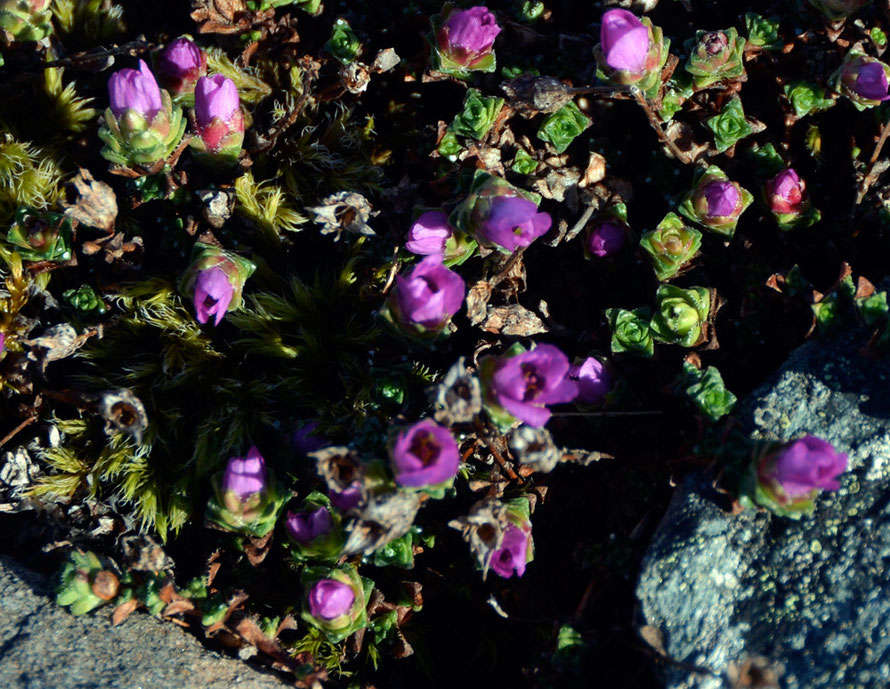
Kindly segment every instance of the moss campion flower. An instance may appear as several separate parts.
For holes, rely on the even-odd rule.
[[[304,568],[303,578],[306,594],[303,619],[325,633],[329,640],[336,643],[367,625],[366,607],[367,605],[365,583],[354,568],[348,567],[329,569],[317,567]]]
[[[486,408],[497,424],[510,426],[516,419],[534,427],[543,427],[552,415],[546,405],[569,402],[575,399],[578,393],[578,384],[568,377],[570,365],[567,357],[555,345],[543,344],[530,351],[524,351],[517,345],[496,361],[487,360],[481,371],[485,388]]]
[[[741,215],[753,201],[753,196],[736,182],[730,180],[718,166],[711,166],[705,170],[700,170],[696,172],[692,190],[685,196],[678,209],[681,214],[711,231],[728,239],[732,238]]]
[[[567,376],[578,384],[578,393],[576,401],[585,404],[597,404],[601,403],[614,386],[613,378],[603,362],[597,358],[592,356],[586,358],[580,363],[571,366]]]
[[[543,235],[549,230],[552,223],[551,217],[547,213],[538,211],[535,203],[522,197],[500,196],[491,201],[489,212],[482,224],[478,238],[485,243],[496,245],[512,253],[518,248],[529,246],[534,240]]]
[[[120,165],[133,166],[152,166],[159,163],[171,155],[183,136],[185,125],[181,110],[173,105],[168,93],[160,89],[153,75],[144,61],[140,60],[138,69],[122,69],[111,76],[108,82],[109,106],[104,115],[104,123],[98,134],[105,144],[101,153],[107,160]]]
[[[356,597],[354,592],[350,586],[334,579],[322,579],[314,584],[308,593],[308,602],[310,614],[318,620],[331,621],[344,615],[352,608]]]
[[[661,28],[653,27],[648,17],[641,20],[627,10],[619,9],[610,9],[603,14],[600,38],[600,43],[594,51],[601,70],[600,76],[620,85],[638,85],[648,96],[660,83],[660,75],[667,58],[667,44],[664,40]]]
[[[464,10],[451,10],[440,24],[434,23],[435,37],[436,69],[457,76],[466,76],[469,71],[495,71],[495,57],[493,51],[494,42],[501,30],[494,15],[485,6],[477,6]]]
[[[228,463],[222,479],[221,487],[224,493],[239,503],[244,503],[254,496],[265,491],[268,483],[268,474],[264,459],[256,446],[252,446],[245,457],[231,457]]]
[[[452,318],[462,307],[466,291],[465,283],[459,275],[442,265],[442,257],[438,255],[429,255],[406,274],[396,277],[394,286],[383,312],[384,316],[407,334],[423,337],[434,337],[444,330]]]
[[[490,562],[491,569],[502,578],[509,578],[513,576],[522,577],[525,571],[528,560],[529,536],[524,530],[510,523],[505,530],[501,547],[492,554]]]
[[[183,36],[170,43],[160,54],[157,65],[158,78],[162,85],[174,95],[193,92],[198,79],[206,74],[207,68],[207,56],[190,38]]]
[[[236,161],[244,139],[244,118],[240,108],[240,100],[237,88],[232,80],[219,74],[200,78],[195,86],[195,97],[194,118],[198,136],[191,140],[191,145],[199,155],[212,160],[232,163]]]
[[[329,510],[323,506],[314,510],[296,513],[288,512],[285,523],[288,534],[293,540],[302,545],[308,545],[318,538],[325,535],[333,529],[333,521]]]
[[[391,450],[391,463],[398,485],[415,488],[432,487],[450,483],[457,473],[460,462],[458,447],[449,430],[428,419],[426,419],[398,432]]]
[[[781,516],[797,517],[813,510],[815,498],[821,490],[837,491],[840,487],[837,477],[847,469],[848,459],[846,454],[837,452],[831,444],[815,436],[808,435],[802,438],[768,450],[757,459],[753,468],[756,483],[753,494],[754,501]]]
[[[231,302],[234,292],[234,288],[222,268],[216,266],[200,272],[196,280],[193,299],[197,320],[202,324],[207,323],[212,315],[214,318],[214,326],[219,325]]]
[[[216,246],[198,243],[194,246],[192,263],[179,279],[181,293],[190,296],[194,305],[197,320],[201,323],[207,323],[212,315],[214,326],[218,325],[226,313],[240,307],[242,300],[241,294],[246,281],[255,269],[255,265],[247,259],[236,254],[225,251]]]
[[[841,67],[830,77],[830,82],[834,90],[849,99],[857,109],[861,110],[877,106],[890,98],[888,91],[890,84],[890,67],[881,61],[853,48],[845,57]]]
[[[410,252],[419,255],[444,255],[447,240],[452,236],[453,230],[449,224],[447,214],[443,211],[427,211],[420,215],[414,222],[409,231],[405,247]]]
[[[623,248],[627,240],[627,233],[623,225],[619,221],[609,219],[596,224],[589,232],[587,239],[587,250],[590,255],[602,258],[613,255]]]

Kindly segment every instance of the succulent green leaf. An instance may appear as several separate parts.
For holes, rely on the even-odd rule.
[[[716,367],[709,366],[705,371],[701,371],[688,362],[684,362],[684,381],[685,393],[697,408],[699,412],[711,421],[715,422],[731,412],[737,402],[737,397],[726,388],[721,374]]]
[[[325,49],[343,64],[349,64],[355,60],[361,49],[361,43],[346,19],[342,18],[338,18],[334,23],[331,36],[325,44]]]
[[[559,153],[564,152],[576,137],[591,125],[591,120],[578,107],[574,102],[570,101],[563,107],[547,116],[538,131],[537,135],[539,139],[551,143]]]
[[[490,130],[502,108],[505,99],[494,97],[483,97],[477,89],[469,89],[464,100],[462,112],[455,117],[449,129],[458,135],[481,140]]]
[[[661,285],[656,292],[656,307],[650,325],[653,336],[657,341],[689,347],[697,345],[704,337],[704,329],[711,306],[710,289],[702,287],[695,287],[684,289],[671,285]]]
[[[605,310],[612,334],[611,339],[611,352],[616,353],[630,353],[649,358],[654,355],[654,344],[650,327],[651,313],[648,308],[639,308],[632,311],[618,308],[612,308]]]
[[[778,34],[780,19],[775,16],[768,17],[752,12],[745,13],[745,24],[748,35],[748,41],[753,45],[766,50],[779,50],[782,46],[782,41]]]
[[[719,114],[705,121],[713,133],[716,147],[719,152],[724,152],[739,141],[753,133],[753,129],[745,116],[742,106],[741,100],[737,95],[729,100]]]
[[[799,81],[786,84],[783,88],[785,95],[791,103],[797,118],[801,118],[813,112],[821,112],[833,106],[835,102],[832,98],[826,96],[826,90],[820,86],[809,82]]]
[[[702,237],[702,233],[685,225],[680,217],[671,212],[667,214],[654,230],[644,233],[640,241],[640,246],[648,253],[657,277],[661,282],[676,276],[682,267],[694,258],[700,248]]]

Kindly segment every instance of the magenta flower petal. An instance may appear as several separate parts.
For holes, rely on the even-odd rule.
[[[288,533],[298,544],[307,545],[319,537],[329,532],[334,525],[329,511],[324,506],[312,511],[295,513],[288,512],[285,523]]]
[[[776,213],[793,213],[799,211],[802,202],[805,185],[793,168],[789,168],[777,175],[767,183],[767,192],[770,198],[771,210]]]
[[[854,89],[858,95],[870,100],[884,101],[890,99],[890,95],[888,95],[888,82],[884,67],[880,62],[870,62],[861,65],[858,70],[858,74],[856,78]]]
[[[503,196],[492,199],[488,215],[482,225],[480,233],[484,240],[502,247],[511,252],[520,247],[526,247],[549,230],[552,221],[548,213],[538,212],[535,202],[519,197],[511,196]]]
[[[355,594],[351,587],[344,583],[333,579],[321,579],[312,586],[308,595],[308,601],[310,613],[313,617],[323,620],[333,620],[349,612],[355,601]]]
[[[519,577],[523,576],[526,568],[528,556],[528,538],[525,532],[517,526],[510,524],[505,531],[501,547],[492,554],[490,564],[495,573],[504,578],[510,578],[515,574]]]
[[[252,446],[245,457],[231,457],[224,473],[221,486],[223,492],[230,492],[234,494],[242,501],[255,494],[265,492],[268,482],[268,476],[264,459],[256,447]]]
[[[571,366],[566,356],[556,346],[544,344],[533,350],[509,357],[498,363],[491,380],[491,395],[496,403],[517,419],[535,427],[542,427],[550,419],[550,412],[544,405],[571,401],[578,395],[578,384],[567,377]]]
[[[495,39],[501,30],[497,24],[495,16],[484,6],[476,6],[465,10],[455,11],[448,16],[437,35],[437,43],[440,51],[456,63],[463,65],[468,65],[491,52]]]
[[[594,357],[588,357],[579,365],[575,365],[571,367],[568,374],[571,379],[575,380],[578,385],[578,400],[583,403],[590,404],[596,404],[602,401],[605,396],[613,387],[613,380],[605,366],[600,360]]]
[[[160,90],[152,73],[144,61],[140,60],[138,70],[126,68],[118,71],[109,78],[108,85],[110,106],[114,115],[119,118],[129,109],[134,110],[143,116],[147,121],[151,121],[155,114],[161,110],[163,105]]]
[[[454,478],[458,471],[460,460],[457,444],[449,431],[427,418],[399,432],[391,452],[391,460],[396,480],[400,485],[411,487],[423,487],[441,484]]]
[[[714,218],[723,217],[731,217],[735,211],[740,199],[740,194],[734,183],[727,181],[715,181],[708,184],[704,190],[704,195],[708,205],[708,217]]]
[[[203,77],[197,81],[195,92],[195,117],[199,127],[205,128],[210,126],[214,118],[218,118],[223,122],[229,122],[240,109],[240,101],[237,88],[232,80],[219,74],[208,77]]]
[[[206,323],[211,315],[215,315],[214,325],[218,325],[226,312],[234,294],[234,288],[222,268],[215,266],[200,272],[195,282],[194,293],[194,303],[197,320],[201,323]]]
[[[588,241],[588,249],[591,254],[598,257],[605,257],[614,254],[622,248],[626,242],[627,237],[625,232],[620,226],[613,222],[609,221],[605,221],[596,226],[590,231],[590,235]]]
[[[607,63],[612,69],[638,73],[645,71],[649,48],[649,30],[637,17],[627,10],[619,9],[614,9],[604,12],[601,31],[601,45]]]
[[[778,452],[772,460],[773,469],[769,476],[778,482],[790,498],[802,496],[815,489],[837,490],[841,487],[835,478],[846,470],[848,462],[847,455],[836,452],[830,444],[823,440],[814,436],[807,436],[794,442]]]
[[[462,307],[466,291],[465,284],[461,276],[442,265],[442,255],[430,255],[417,264],[406,276],[396,276],[393,296],[397,309],[395,316],[399,321],[407,325],[414,325],[431,330],[441,329]]]
[[[447,241],[454,233],[448,222],[448,215],[442,211],[427,211],[419,216],[409,230],[408,239],[405,244],[405,248],[412,253],[420,255],[443,255]]]
[[[201,49],[187,37],[181,37],[168,45],[161,54],[158,60],[158,75],[161,82],[174,93],[179,93],[194,84],[197,79],[206,71],[206,57]]]

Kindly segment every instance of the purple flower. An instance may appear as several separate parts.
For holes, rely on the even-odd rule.
[[[532,350],[503,359],[497,364],[491,380],[491,395],[496,403],[514,417],[534,427],[543,427],[552,415],[545,405],[572,401],[578,395],[578,384],[568,377],[570,365],[566,356],[556,346],[543,344]]]
[[[848,458],[846,454],[836,452],[829,443],[815,436],[806,436],[763,458],[757,471],[761,482],[768,483],[776,482],[788,497],[792,499],[804,496],[814,490],[838,490],[841,485],[834,479],[846,470],[848,463]]]
[[[619,9],[613,9],[604,13],[602,22],[601,35],[601,44],[606,63],[613,69],[636,73],[646,72],[650,44],[649,29],[637,17],[627,10]]]
[[[200,272],[197,277],[194,288],[194,304],[197,318],[200,323],[206,323],[211,315],[215,315],[214,326],[218,325],[228,309],[234,293],[234,288],[226,274],[220,267],[214,266]]]
[[[362,500],[362,491],[360,483],[357,483],[341,491],[329,490],[328,497],[330,498],[332,506],[341,511],[346,512],[360,504]]]
[[[311,588],[308,595],[309,612],[312,616],[321,620],[333,620],[344,615],[349,612],[355,601],[355,593],[349,585],[334,579],[320,579]]]
[[[520,247],[527,247],[537,238],[545,234],[550,228],[552,221],[548,213],[538,211],[534,202],[517,196],[499,196],[492,199],[487,216],[478,232],[485,241],[500,246],[511,253]]]
[[[461,276],[442,265],[442,256],[432,255],[422,260],[406,276],[397,276],[391,300],[394,306],[394,317],[399,323],[424,331],[440,331],[462,306],[466,290],[465,284]]]
[[[472,68],[473,64],[491,53],[495,39],[501,30],[497,24],[495,16],[484,6],[476,6],[469,9],[452,12],[441,26],[436,37],[438,49],[450,60],[458,65]]]
[[[880,62],[868,62],[859,64],[856,78],[852,88],[858,95],[868,100],[883,101],[890,99],[890,95],[888,95],[888,81],[884,65]]]
[[[244,119],[241,112],[239,94],[236,86],[232,80],[221,75],[217,74],[210,77],[200,77],[195,88],[195,121],[199,136],[204,148],[211,154],[217,154],[224,148],[236,156],[241,147],[244,130]]]
[[[569,378],[577,382],[578,386],[578,401],[587,404],[595,404],[600,403],[613,386],[613,380],[605,366],[600,360],[594,357],[588,357],[580,364],[571,366],[568,373]]]
[[[5,346],[5,340],[6,338],[5,333],[0,332],[0,353],[4,352]]]
[[[232,494],[242,503],[254,495],[262,493],[266,490],[268,483],[268,475],[264,460],[256,446],[251,446],[245,458],[235,457],[230,458],[222,479],[221,487],[224,494],[228,493]]]
[[[405,247],[408,251],[418,255],[444,255],[447,240],[452,236],[453,230],[449,224],[447,214],[442,211],[427,211],[419,216],[410,228]]]
[[[308,545],[318,538],[330,532],[333,527],[333,523],[331,515],[327,508],[320,506],[317,510],[294,513],[288,512],[285,523],[288,533],[298,544]]]
[[[740,200],[740,193],[735,184],[729,181],[715,181],[706,185],[703,191],[707,204],[707,215],[709,218],[730,217],[734,215]]]
[[[318,421],[313,420],[305,424],[295,431],[292,437],[292,446],[297,453],[304,456],[311,452],[320,449],[326,444],[323,438],[317,435]]]
[[[606,220],[594,226],[589,235],[588,240],[588,251],[593,255],[599,257],[606,257],[614,254],[620,250],[625,244],[627,237],[625,232],[621,225],[611,220]]]
[[[525,531],[512,524],[505,529],[501,547],[492,554],[490,564],[495,573],[504,578],[511,578],[514,573],[520,578],[525,572],[528,556],[528,538]]]
[[[768,181],[766,187],[767,195],[772,212],[782,214],[797,213],[801,211],[805,189],[805,184],[793,168],[788,168]]]
[[[193,90],[196,80],[206,73],[207,63],[207,58],[203,51],[191,40],[187,37],[181,37],[174,41],[165,48],[158,59],[158,75],[161,82],[168,90],[175,94]]]
[[[427,418],[399,432],[391,452],[391,459],[396,482],[402,486],[415,487],[435,486],[451,480],[457,473],[460,461],[458,447],[450,432]]]
[[[122,117],[128,109],[136,111],[150,122],[163,106],[160,89],[153,75],[144,61],[140,60],[138,70],[127,68],[118,71],[109,78],[108,85],[110,106],[113,114],[118,118]]]

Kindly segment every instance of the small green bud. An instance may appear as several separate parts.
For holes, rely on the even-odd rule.
[[[724,106],[719,114],[706,120],[706,125],[713,131],[716,148],[720,152],[724,152],[740,140],[754,133],[753,128],[744,115],[741,101],[738,96],[734,96]]]
[[[575,138],[591,125],[591,119],[582,112],[574,102],[570,101],[563,107],[549,115],[544,121],[538,131],[537,137],[542,140],[551,143],[560,154],[565,151]]]
[[[685,393],[703,416],[714,422],[731,412],[737,401],[737,397],[726,388],[721,374],[716,367],[710,366],[705,371],[701,371],[688,362],[684,362],[683,384]]]
[[[357,36],[353,31],[348,21],[343,18],[338,18],[333,25],[331,37],[325,44],[325,49],[343,64],[349,64],[356,59],[361,50],[362,46]]]
[[[686,71],[693,75],[696,87],[701,89],[711,86],[721,81],[740,79],[746,77],[743,59],[745,39],[738,36],[738,31],[734,28],[720,31],[698,31],[694,40],[687,41],[687,48],[690,53],[685,66]]]
[[[696,287],[685,289],[670,285],[661,285],[656,292],[656,307],[650,326],[653,336],[657,341],[689,347],[699,344],[706,338],[705,329],[712,302],[709,289],[702,287]]]
[[[778,33],[780,20],[777,16],[765,17],[752,11],[745,14],[745,24],[749,43],[765,50],[778,50],[782,48],[782,41]]]
[[[677,275],[681,268],[695,257],[701,245],[702,235],[698,230],[686,226],[678,216],[671,212],[660,222],[656,229],[643,234],[640,245],[650,256],[657,277],[661,282]]]
[[[611,352],[616,353],[631,353],[646,357],[652,357],[654,353],[654,343],[650,327],[651,313],[648,308],[639,308],[632,311],[618,308],[611,308],[606,310],[606,315],[612,332],[611,341]]]
[[[36,262],[41,261],[63,262],[71,259],[73,255],[72,246],[72,222],[69,217],[48,211],[36,211],[22,207],[16,212],[15,219],[8,232],[7,239],[13,245],[24,260]]]

